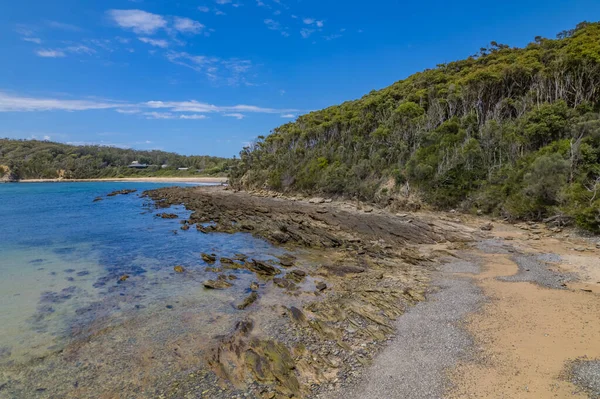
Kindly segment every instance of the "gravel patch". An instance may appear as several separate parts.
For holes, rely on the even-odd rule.
[[[473,344],[471,337],[461,326],[462,320],[469,314],[477,310],[485,298],[482,292],[471,279],[454,275],[455,273],[476,272],[480,270],[477,263],[467,260],[453,260],[443,266],[441,271],[432,283],[441,289],[429,296],[427,301],[422,302],[411,308],[396,321],[397,333],[384,350],[375,358],[373,363],[356,382],[349,386],[344,386],[331,398],[340,399],[390,399],[399,398],[426,399],[441,398],[450,385],[445,371],[469,355]]]
[[[491,239],[486,239],[478,241],[475,243],[474,247],[482,252],[489,254],[506,254],[513,253],[517,252],[512,245],[508,244],[504,240],[500,239],[493,238]]]
[[[574,363],[571,369],[571,380],[574,384],[588,393],[592,399],[600,399],[600,360],[585,361],[579,360]]]
[[[511,258],[518,266],[519,272],[513,276],[501,277],[500,280],[514,282],[531,282],[548,288],[559,289],[566,289],[565,283],[577,280],[576,275],[571,273],[563,273],[551,270],[548,262],[556,263],[560,261],[560,256],[552,254],[545,254],[543,255],[516,255]]]

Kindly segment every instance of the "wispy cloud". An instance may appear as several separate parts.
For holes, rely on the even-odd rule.
[[[141,112],[139,109],[119,109],[119,108],[115,110],[115,111],[122,114],[137,114]]]
[[[37,44],[41,44],[42,42],[43,41],[39,38],[31,37],[25,37],[21,39],[28,42],[36,43]]]
[[[313,18],[304,18],[303,21],[304,24],[309,25],[314,25],[319,28],[321,28],[324,26],[324,22],[320,20],[317,20]]]
[[[296,115],[292,114],[282,114],[281,117],[282,118],[292,119],[296,117]]]
[[[227,117],[232,117],[237,119],[240,120],[244,118],[245,116],[244,114],[238,113],[228,113],[223,115]]]
[[[192,34],[196,34],[200,33],[205,26],[199,22],[188,18],[175,17],[174,22],[174,28],[178,31],[182,33]]]
[[[208,117],[205,115],[196,114],[186,115],[185,114],[179,116],[180,119],[189,120],[200,120],[205,119]]]
[[[285,30],[288,28],[282,27],[280,23],[272,19],[265,19],[264,22],[268,29],[278,31],[285,37],[289,37],[289,33]]]
[[[204,73],[207,78],[216,82],[223,81],[230,85],[234,86],[240,83],[248,84],[246,76],[252,67],[252,61],[235,58],[224,60],[217,57],[213,57],[200,55],[194,55],[184,52],[169,51],[166,54],[167,59],[171,62],[194,70],[200,73]]]
[[[21,96],[0,92],[0,112],[20,112],[43,111],[78,111],[119,108],[125,104],[114,102],[110,102],[87,100],[71,100],[47,98],[38,98]]]
[[[65,51],[77,54],[86,54],[90,55],[96,53],[96,50],[84,45],[74,45],[76,46],[71,46],[67,47],[64,49]]]
[[[317,30],[321,31],[325,23],[321,20],[317,20],[313,18],[305,18],[301,21],[306,25],[310,25],[310,28],[305,28],[301,29],[300,33],[303,38],[309,38],[313,32],[314,33]]]
[[[45,49],[41,49],[36,51],[36,54],[41,57],[48,58],[59,58],[64,57],[66,56],[64,52],[60,50]]]
[[[300,33],[303,38],[309,38],[311,34],[315,32],[315,30],[313,29],[304,28],[302,29],[301,29]]]
[[[114,9],[107,11],[107,14],[116,24],[125,29],[129,29],[139,34],[152,34],[159,30],[167,26],[167,20],[160,15],[154,14],[144,11],[135,9],[129,10],[121,10]]]
[[[189,101],[177,102],[149,101],[143,104],[145,107],[156,109],[164,109],[173,112],[204,113],[238,114],[243,112],[248,113],[263,113],[270,114],[287,113],[296,111],[298,110],[269,108],[250,105],[218,106],[212,104],[199,102],[194,100]]]
[[[294,109],[282,109],[243,104],[228,106],[219,106],[194,100],[182,101],[160,101],[156,100],[139,103],[132,103],[110,100],[78,99],[44,98],[21,96],[0,91],[0,112],[70,111],[68,112],[112,109],[121,114],[139,114],[146,118],[157,119],[180,119],[184,120],[205,119],[210,113],[241,119],[248,113],[253,113],[290,115],[300,110]]]
[[[46,22],[47,25],[52,28],[66,31],[77,32],[81,31],[83,30],[79,27],[75,25],[60,22],[51,20]]]
[[[158,39],[153,39],[146,37],[140,37],[138,38],[141,42],[149,44],[152,46],[163,48],[168,48],[169,44],[166,40]]]
[[[200,12],[206,13],[210,12],[210,8],[206,6],[199,6],[198,9]]]
[[[340,34],[330,34],[332,35],[327,35],[323,37],[328,41],[329,41],[342,37],[342,35]]]

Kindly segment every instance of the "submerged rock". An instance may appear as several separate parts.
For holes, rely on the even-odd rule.
[[[247,255],[239,253],[237,255],[236,253],[233,259],[235,260],[242,261],[246,261],[247,257]]]
[[[101,197],[97,197],[92,201],[94,202],[98,202],[103,200],[103,198]]]
[[[242,303],[237,305],[237,309],[241,310],[245,309],[252,304],[258,299],[258,295],[256,292],[252,292],[248,297],[246,297]]]
[[[273,279],[273,283],[279,287],[285,289],[291,290],[296,288],[296,286],[292,281],[288,280],[290,279],[278,278],[277,277]]]
[[[290,254],[286,254],[279,257],[278,257],[280,265],[286,267],[290,267],[294,266],[294,262],[296,258],[292,255]]]
[[[306,276],[306,272],[301,270],[295,269],[297,270],[293,270],[287,274],[286,275],[285,277],[298,283],[302,282],[305,278]]]
[[[208,272],[219,273],[223,271],[223,269],[222,268],[214,267],[207,267],[205,270]]]
[[[157,214],[157,217],[159,217],[163,219],[174,219],[178,218],[178,215],[170,213],[160,213],[162,214]]]
[[[216,255],[214,254],[201,253],[201,256],[204,261],[209,264],[214,264],[216,261]]]
[[[123,282],[127,280],[130,276],[128,275],[123,275],[119,278],[118,282]]]
[[[323,282],[317,282],[316,285],[316,289],[319,291],[325,291],[323,290],[327,289],[327,284]]]
[[[211,289],[215,289],[220,290],[228,288],[232,286],[232,284],[225,280],[219,279],[215,280],[207,280],[203,282],[203,286],[206,288]]]
[[[117,190],[107,194],[107,197],[112,197],[118,195],[126,195],[128,194],[137,192],[137,189],[125,189],[121,190]]]
[[[250,289],[253,291],[257,291],[259,288],[259,284],[256,282],[252,282],[250,285]]]
[[[174,271],[178,273],[183,273],[185,270],[186,269],[182,266],[178,265],[174,267]]]
[[[268,276],[273,276],[277,275],[281,273],[281,271],[275,267],[265,262],[257,260],[253,260],[245,264],[246,268],[258,274]]]
[[[307,325],[307,319],[304,313],[299,309],[293,306],[289,309],[290,318],[294,321],[302,325]]]

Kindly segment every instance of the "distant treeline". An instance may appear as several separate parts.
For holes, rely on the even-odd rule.
[[[68,179],[103,178],[146,176],[225,176],[236,160],[209,156],[185,156],[157,150],[143,151],[103,146],[75,146],[45,141],[0,139],[0,178],[10,172],[13,178],[24,179],[34,179],[43,178],[52,179],[61,177]],[[133,169],[127,167],[134,161],[149,165],[147,169]],[[188,171],[180,171],[179,168],[188,168]]]
[[[540,219],[561,215],[587,229],[600,231],[600,24],[583,22],[573,30],[562,32],[554,39],[539,37],[524,48],[514,48],[494,42],[471,57],[417,73],[382,90],[372,92],[360,99],[301,116],[296,122],[285,124],[241,152],[241,161],[231,172],[231,183],[240,187],[269,187],[276,190],[317,192],[401,205],[414,197],[441,209],[458,208],[481,211],[514,219]]]

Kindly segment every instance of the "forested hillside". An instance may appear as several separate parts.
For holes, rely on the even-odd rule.
[[[439,208],[457,207],[473,211],[478,210],[516,219],[538,219],[560,214],[570,217],[583,228],[600,231],[600,23],[581,23],[573,30],[560,33],[555,40],[538,37],[525,48],[514,48],[493,42],[476,55],[415,74],[380,91],[374,91],[360,99],[301,116],[296,122],[285,124],[241,152],[241,162],[235,166],[230,176],[233,184],[240,187],[267,187],[277,190],[319,192],[399,205],[414,197]]]
[[[184,156],[173,153],[154,150],[150,151],[141,151],[103,146],[75,146],[45,141],[0,139],[0,177],[11,172],[13,178],[25,179],[42,178],[56,178],[60,177],[70,179],[127,177],[144,176],[180,176],[223,175],[227,173],[234,160],[208,156]],[[126,167],[134,161],[152,166],[146,169],[137,170]],[[189,168],[189,171],[179,171],[178,168]],[[162,168],[162,164],[169,167]]]

